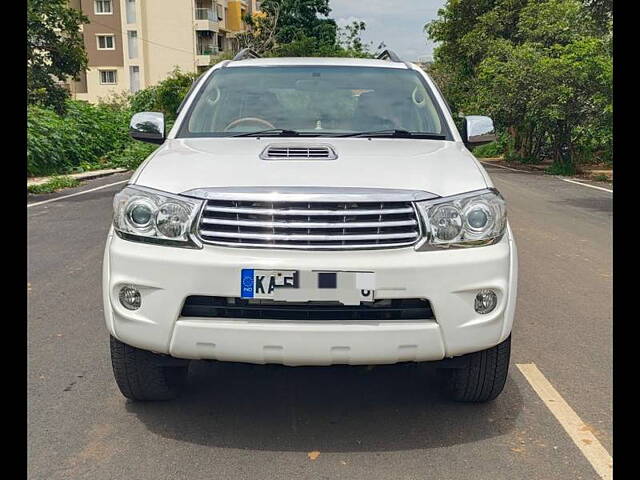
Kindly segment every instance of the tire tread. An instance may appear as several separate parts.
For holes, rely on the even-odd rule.
[[[495,399],[503,390],[508,374],[511,338],[510,336],[499,344],[491,348],[468,355],[469,365],[465,368],[453,369],[449,374],[447,389],[448,395],[451,399],[462,402],[485,402]]]
[[[133,347],[111,337],[110,342],[111,357],[114,376],[121,393],[128,399],[136,401],[168,400],[176,398],[179,394],[186,377],[187,367],[163,367],[158,365],[158,355],[151,352]]]

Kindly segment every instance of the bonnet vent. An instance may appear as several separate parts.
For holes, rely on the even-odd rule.
[[[337,159],[337,155],[331,146],[325,145],[306,145],[297,144],[293,145],[270,145],[261,153],[260,157],[264,160],[310,160],[314,159],[321,160],[332,160]]]

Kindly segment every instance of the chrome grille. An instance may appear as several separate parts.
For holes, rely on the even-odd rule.
[[[202,212],[199,224],[199,235],[203,242],[233,246],[306,249],[350,249],[398,247],[411,245],[419,241],[420,229],[412,202],[291,202],[208,200]]]

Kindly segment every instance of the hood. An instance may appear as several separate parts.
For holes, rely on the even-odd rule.
[[[489,187],[488,177],[475,158],[461,144],[449,141],[411,139],[319,138],[244,137],[240,138],[192,138],[168,139],[138,171],[131,183],[177,194],[193,189],[213,187],[269,187],[276,186],[299,187],[348,187],[422,190],[441,196],[448,196]],[[338,158],[334,160],[318,159],[290,160],[262,160],[259,154],[268,146],[284,143],[306,145],[327,144],[334,149]]]

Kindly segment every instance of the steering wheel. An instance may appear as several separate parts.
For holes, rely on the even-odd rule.
[[[275,128],[275,126],[266,120],[260,118],[254,117],[243,117],[230,122],[224,129],[225,132],[228,131],[239,124],[249,122],[257,123],[262,124],[270,128]]]

